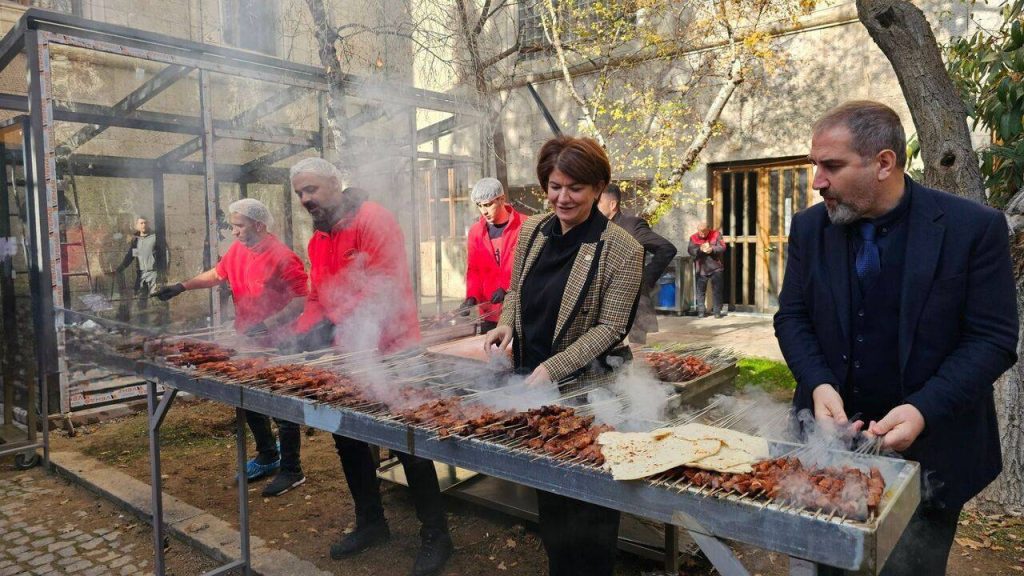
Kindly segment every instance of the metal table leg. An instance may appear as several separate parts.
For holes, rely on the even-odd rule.
[[[669,524],[664,524],[664,566],[666,574],[677,575],[679,570],[678,528],[675,525]]]
[[[241,408],[236,408],[236,430],[239,502],[239,525],[241,561],[243,565],[243,576],[251,576],[249,521],[248,500],[248,483],[246,471],[247,458],[246,453],[246,423],[245,410]]]
[[[166,569],[164,553],[164,535],[160,457],[159,430],[170,406],[179,391],[175,388],[165,389],[164,397],[157,403],[157,383],[150,381],[147,385],[147,402],[149,417],[148,431],[150,447],[152,499],[152,519],[154,543],[154,564],[156,576],[164,576]],[[245,472],[247,458],[246,449],[245,415],[243,409],[236,408],[237,461],[238,465],[240,559],[207,572],[203,576],[212,576],[229,573],[240,568],[244,576],[252,576],[251,568],[248,499],[248,484]]]
[[[730,548],[715,537],[691,530],[689,534],[698,545],[719,573],[723,576],[749,576],[749,572],[746,569],[735,556]]]

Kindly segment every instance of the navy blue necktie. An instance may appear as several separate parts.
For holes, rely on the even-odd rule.
[[[875,225],[870,222],[862,222],[860,225],[860,231],[862,239],[862,244],[856,256],[856,271],[859,279],[864,283],[869,283],[880,273],[880,261],[879,250],[875,240]]]

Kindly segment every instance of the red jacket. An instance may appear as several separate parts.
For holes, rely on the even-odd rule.
[[[295,331],[304,334],[325,317],[335,324],[335,344],[349,350],[361,350],[375,347],[382,352],[392,352],[408,347],[419,340],[419,318],[408,267],[402,231],[395,217],[381,205],[366,200],[360,207],[354,217],[342,220],[328,233],[315,231],[307,246],[310,263],[310,292],[302,315],[296,320]]]
[[[242,332],[282,310],[293,298],[307,296],[307,277],[303,264],[297,255],[272,234],[251,249],[240,242],[234,242],[215,267],[218,278],[228,282],[233,293],[236,317],[234,323],[236,330]]]
[[[479,311],[483,320],[497,322],[501,312],[501,304],[494,305],[489,302],[498,287],[507,291],[510,285],[514,255],[523,219],[521,215],[509,206],[510,218],[502,232],[502,247],[497,259],[495,255],[495,248],[489,236],[487,221],[482,217],[472,226],[468,234],[468,243],[466,285],[466,297],[476,299],[479,303]]]

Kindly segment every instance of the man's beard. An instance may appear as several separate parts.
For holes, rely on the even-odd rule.
[[[827,213],[831,222],[836,225],[847,225],[861,218],[861,214],[852,207],[847,204],[841,203],[837,203],[834,209],[830,209],[826,206]]]

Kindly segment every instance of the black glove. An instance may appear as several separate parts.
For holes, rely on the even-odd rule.
[[[167,286],[167,284],[151,294],[162,301],[167,301],[181,294],[186,290],[182,283],[179,283]]]
[[[334,337],[334,324],[328,320],[325,319],[316,324],[308,331],[298,335],[296,342],[296,349],[299,351],[307,351],[316,350],[328,347],[333,343]]]
[[[505,289],[498,287],[494,292],[490,300],[491,304],[498,304],[503,302],[507,293]]]
[[[461,316],[468,316],[472,308],[478,304],[478,301],[473,297],[468,297],[462,303],[457,310]]]
[[[245,336],[251,338],[255,338],[267,335],[269,332],[268,328],[265,323],[261,322],[252,326],[245,331]]]

